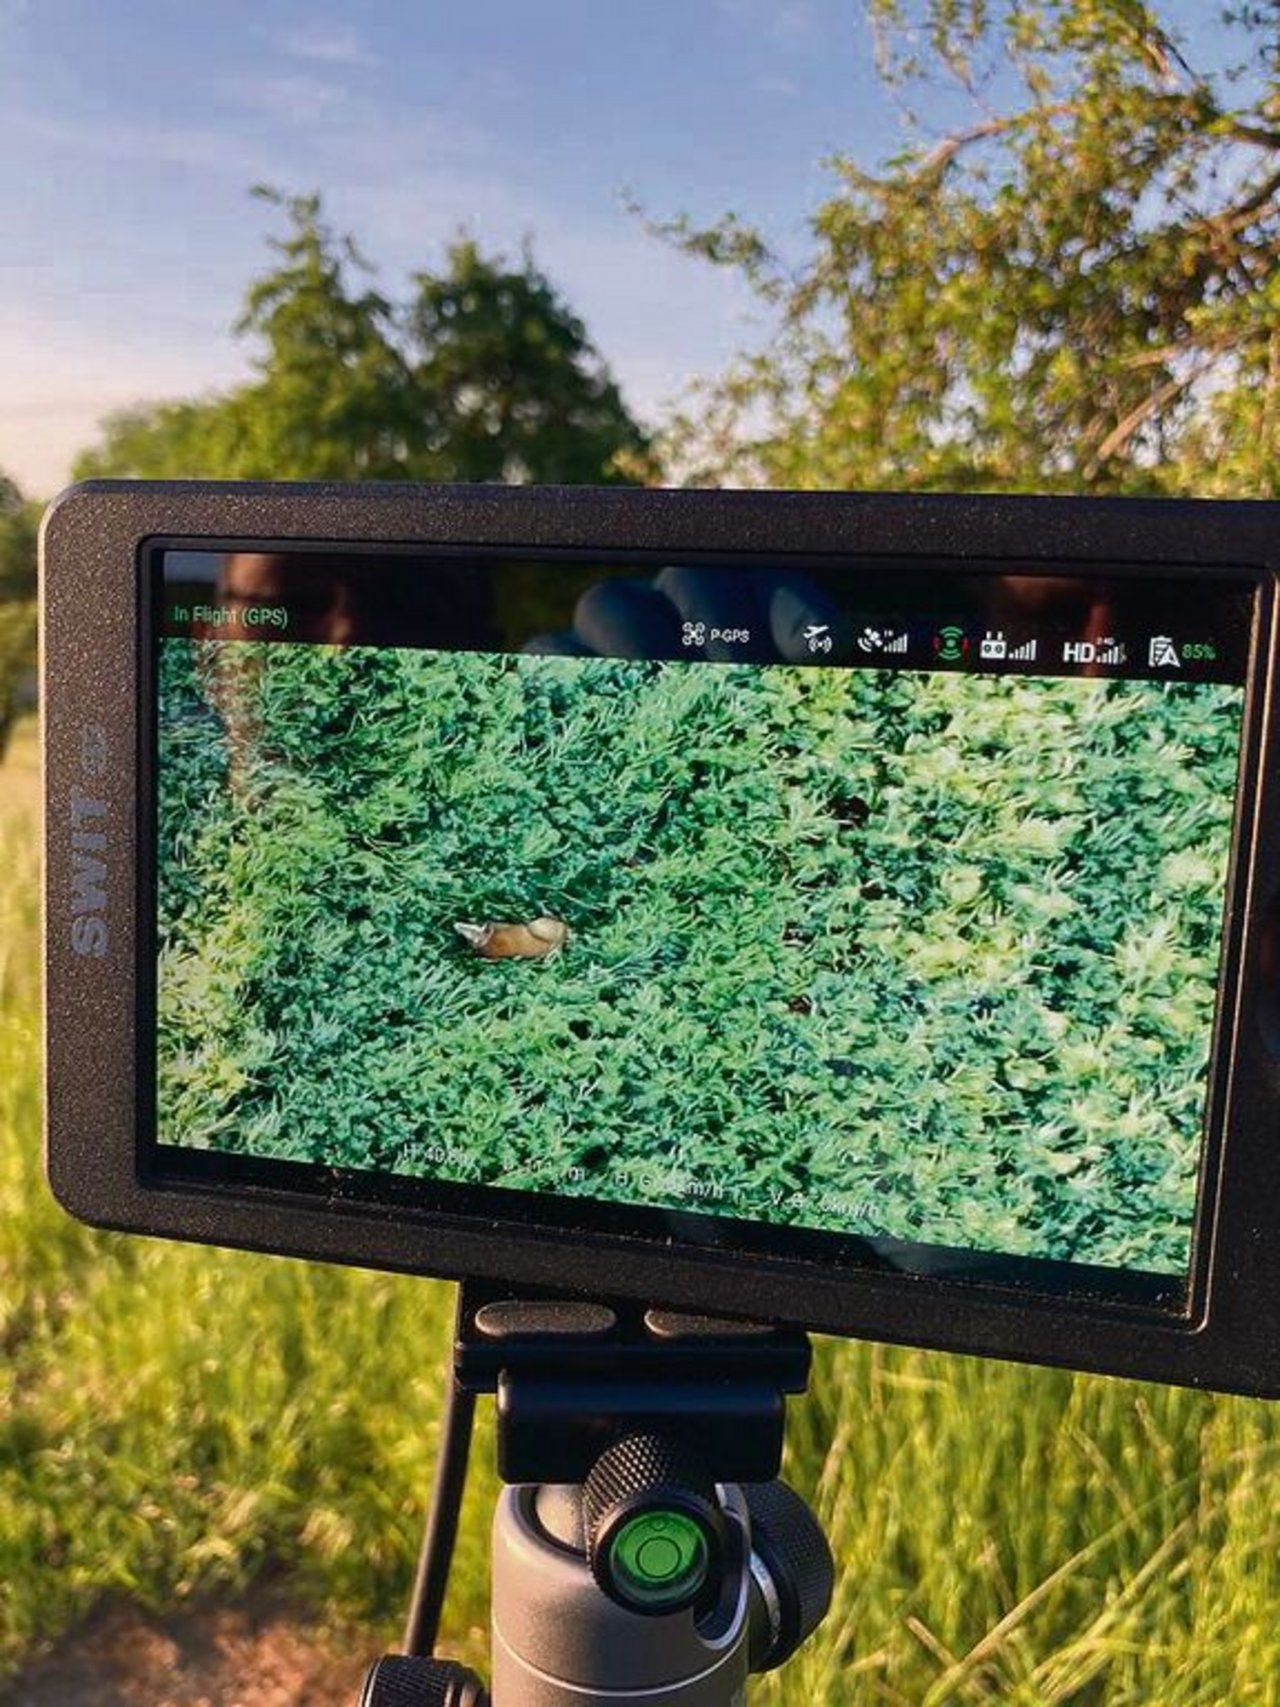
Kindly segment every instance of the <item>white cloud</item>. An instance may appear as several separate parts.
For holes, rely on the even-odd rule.
[[[777,34],[792,37],[807,36],[813,32],[817,21],[813,6],[806,0],[792,0],[779,8],[772,19],[772,27]]]
[[[305,126],[332,115],[347,103],[347,91],[336,83],[310,75],[296,74],[283,76],[244,77],[221,79],[216,85],[217,93],[246,109],[295,126]]]
[[[81,152],[86,158],[129,163],[172,165],[186,168],[215,171],[244,185],[270,175],[276,159],[272,154],[257,149],[225,131],[196,127],[188,128],[112,119],[62,119],[28,110],[15,109],[4,113],[5,128],[49,145]]]
[[[754,0],[717,0],[717,8],[724,16],[756,32],[762,32],[779,41],[796,43],[811,36],[817,27],[817,16],[811,0]]]
[[[357,30],[352,25],[314,20],[300,26],[276,32],[269,38],[280,51],[290,57],[332,65],[371,65],[377,63],[376,57],[368,49]]]

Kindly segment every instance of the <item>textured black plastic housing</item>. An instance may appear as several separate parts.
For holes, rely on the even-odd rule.
[[[1273,703],[1275,578],[1280,568],[1280,504],[603,490],[100,482],[73,488],[46,515],[42,542],[47,841],[47,1159],[51,1186],[64,1206],[95,1225],[407,1272],[525,1284],[574,1295],[636,1298],[678,1309],[1234,1391],[1280,1396],[1280,782]],[[140,847],[148,715],[140,594],[143,548],[160,539],[193,548],[343,544],[632,553],[880,559],[886,567],[915,562],[1145,574],[1161,568],[1213,579],[1229,572],[1259,580],[1259,640],[1246,708],[1245,810],[1229,909],[1238,926],[1218,1015],[1230,1062],[1217,1078],[1223,1133],[1198,1223],[1199,1277],[1187,1315],[1017,1291],[975,1279],[872,1270],[589,1230],[573,1233],[485,1216],[430,1214],[352,1196],[145,1179],[138,1162],[143,1112],[139,1046],[154,1017],[144,1002],[148,922]],[[104,904],[74,942],[73,835],[90,817],[103,837]]]

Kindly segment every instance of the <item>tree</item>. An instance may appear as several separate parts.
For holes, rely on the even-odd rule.
[[[258,377],[242,387],[204,400],[146,406],[109,417],[100,444],[77,460],[77,476],[473,480],[595,482],[637,477],[646,470],[647,443],[580,322],[527,252],[515,269],[462,240],[449,249],[445,272],[417,274],[414,300],[401,308],[365,284],[369,268],[352,240],[327,226],[319,196],[288,198],[260,191],[288,217],[288,234],[272,241],[278,264],[250,286],[236,332],[259,341]]]
[[[35,600],[36,592],[36,554],[39,514],[39,506],[24,498],[15,482],[0,471],[0,602]]]
[[[707,229],[679,219],[658,228],[688,251],[743,274],[770,309],[777,334],[768,348],[739,360],[677,428],[674,455],[693,477],[804,486],[1230,493],[1257,496],[1280,492],[1280,14],[1274,5],[1220,5],[1220,65],[1200,68],[1147,0],[867,0],[883,74],[906,114],[907,146],[875,171],[843,155],[828,163],[833,186],[809,224],[808,254],[789,268],[757,229],[732,216]],[[943,133],[929,132],[919,112],[961,113]]]
[[[27,680],[33,680],[36,660],[36,574],[38,506],[25,499],[15,483],[0,472],[0,757],[4,752],[13,723],[21,707],[22,690]]]
[[[439,453],[455,465],[454,478],[576,484],[617,477],[643,464],[645,440],[629,419],[617,387],[593,351],[584,324],[564,306],[526,247],[518,270],[484,258],[471,240],[462,240],[450,249],[444,275],[417,274],[417,295],[408,314],[416,386],[435,403]]]

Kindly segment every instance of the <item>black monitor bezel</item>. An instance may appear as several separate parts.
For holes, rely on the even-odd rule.
[[[113,947],[105,965],[73,954],[49,931],[49,1171],[56,1193],[74,1213],[103,1225],[364,1265],[590,1291],[607,1260],[611,1291],[676,1306],[785,1320],[798,1326],[1251,1391],[1280,1391],[1280,1342],[1263,1301],[1280,1298],[1280,1258],[1241,1267],[1241,1252],[1258,1246],[1267,1191],[1249,1190],[1249,1153],[1259,1154],[1259,1106],[1278,1107],[1276,1053],[1249,1051],[1238,1004],[1220,1004],[1219,1034],[1235,1041],[1233,1071],[1216,1076],[1213,1098],[1228,1114],[1202,1183],[1191,1300],[1186,1312],[995,1285],[979,1252],[966,1280],[664,1243],[658,1239],[400,1207],[359,1197],[336,1175],[325,1203],[288,1186],[208,1183],[139,1158],[150,1117],[151,948],[149,651],[145,567],[154,549],[348,545],[581,557],[595,550],[654,564],[673,555],[784,554],[788,560],[845,558],[947,562],[966,569],[1022,568],[1257,579],[1265,669],[1256,672],[1247,703],[1244,857],[1231,912],[1244,920],[1261,872],[1276,872],[1275,827],[1259,785],[1274,774],[1275,736],[1267,720],[1276,563],[1265,555],[1267,505],[569,490],[161,485],[104,482],[74,489],[49,514],[44,541],[50,920],[65,916],[69,881],[65,801],[95,740],[110,754],[112,813],[128,822],[128,877],[113,872]],[[1244,962],[1244,985],[1231,970],[1226,981],[1246,1003],[1258,945],[1237,937],[1226,958]],[[117,1081],[95,1134],[89,1105],[106,1069]],[[116,900],[129,883],[127,918]]]

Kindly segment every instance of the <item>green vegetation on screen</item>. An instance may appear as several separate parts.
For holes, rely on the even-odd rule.
[[[1180,1274],[1188,1260],[1237,754],[1239,690],[1222,686],[456,655],[166,641],[161,664],[160,1106],[163,1141],[269,1157],[674,1206],[826,1229]],[[566,948],[548,960],[485,961],[469,952],[453,923],[553,915],[571,927]]]

